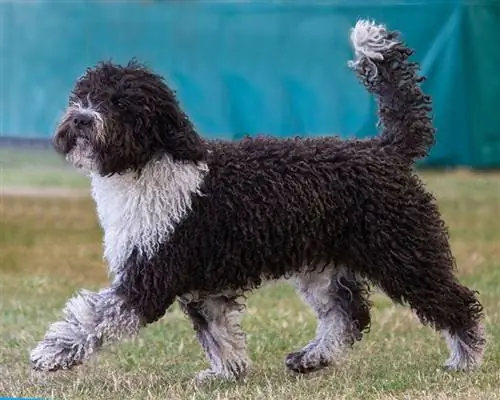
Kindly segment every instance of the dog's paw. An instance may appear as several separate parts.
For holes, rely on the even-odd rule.
[[[314,350],[317,350],[313,348],[311,349],[302,350],[288,354],[286,358],[286,367],[290,370],[297,373],[308,373],[320,370],[328,366],[331,362],[320,352]]]
[[[80,364],[92,354],[96,348],[100,346],[101,341],[97,336],[85,334],[77,328],[79,327],[65,322],[57,322],[51,326],[45,337],[32,351],[30,355],[31,364],[33,369],[39,371],[49,371],[66,370]]]
[[[247,375],[249,366],[249,362],[238,360],[238,362],[228,362],[223,370],[219,370],[207,369],[197,374],[196,378],[196,382],[200,384],[210,382],[216,380],[221,380],[234,382],[235,381],[240,381],[245,379]]]
[[[46,339],[38,344],[32,351],[30,355],[30,359],[32,367],[35,371],[52,372],[59,370],[66,370],[71,368],[76,365],[81,364],[83,360],[83,352],[81,346],[68,346],[59,342],[54,339]]]
[[[222,372],[216,371],[209,369],[201,371],[197,374],[195,378],[195,382],[199,385],[209,384],[216,381],[227,382],[235,382],[240,380],[244,377],[235,375],[226,371],[227,372]]]
[[[444,370],[450,372],[466,372],[473,371],[479,368],[479,363],[474,360],[473,358],[469,358],[465,357],[459,359],[456,355],[453,355],[444,363],[443,368]]]
[[[217,372],[210,369],[206,369],[206,370],[201,371],[196,375],[195,380],[197,384],[206,384],[218,379],[226,379],[222,374],[218,373]]]

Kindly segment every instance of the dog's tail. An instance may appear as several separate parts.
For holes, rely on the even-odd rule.
[[[354,69],[360,80],[371,94],[375,95],[378,103],[379,123],[382,127],[382,132],[380,138],[382,146],[395,152],[398,157],[403,159],[410,163],[427,155],[434,142],[435,131],[430,114],[432,110],[430,97],[423,94],[419,84],[425,79],[418,74],[419,64],[407,61],[414,52],[400,40],[397,32],[388,31],[386,27],[366,20],[359,20],[351,31],[350,38],[355,51],[356,59],[349,62],[349,66]]]

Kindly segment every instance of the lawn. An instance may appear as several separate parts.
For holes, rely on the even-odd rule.
[[[461,280],[479,291],[486,311],[489,343],[483,367],[475,373],[450,373],[440,369],[447,356],[446,344],[437,333],[421,325],[407,308],[392,305],[382,294],[374,294],[372,331],[352,351],[344,364],[312,375],[298,376],[286,373],[283,360],[286,353],[301,346],[313,337],[315,328],[314,317],[286,283],[268,285],[250,296],[243,324],[248,334],[249,346],[254,367],[246,382],[235,384],[218,382],[198,388],[191,379],[197,371],[206,368],[207,364],[188,322],[176,306],[158,323],[143,330],[137,339],[107,348],[91,361],[73,371],[50,374],[32,374],[28,360],[29,351],[43,335],[49,323],[56,320],[66,299],[79,288],[98,289],[108,282],[102,258],[101,237],[92,201],[87,197],[26,197],[4,196],[1,200],[0,261],[0,396],[14,396],[73,399],[356,399],[500,399],[500,174],[459,173],[425,173],[425,179],[438,198],[443,214],[449,225]],[[67,181],[48,178],[50,185],[63,184],[73,187],[87,187],[84,179],[68,175]],[[44,184],[25,176],[18,183]]]
[[[57,156],[52,149],[35,149],[12,147],[0,147],[0,181],[2,185],[2,189],[16,187],[26,187],[49,188],[59,187],[74,188],[85,188],[88,182],[85,176],[75,173],[73,168],[66,164],[62,157]]]

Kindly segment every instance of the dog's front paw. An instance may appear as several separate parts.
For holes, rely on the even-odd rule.
[[[216,371],[209,369],[201,371],[197,374],[195,379],[196,383],[201,385],[204,384],[208,384],[214,381],[225,381],[234,382],[240,380],[243,376],[238,376],[231,373],[219,371]]]
[[[330,364],[330,362],[325,355],[318,351],[314,348],[310,348],[288,354],[286,358],[286,367],[290,370],[294,372],[301,373],[308,373],[316,371],[326,367]]]
[[[74,326],[65,322],[60,322],[53,325],[45,337],[32,351],[30,355],[31,364],[33,369],[39,371],[53,371],[69,369],[82,363],[100,344],[100,340],[95,335],[84,335]]]
[[[63,369],[69,369],[76,365],[80,364],[82,361],[82,350],[77,346],[66,346],[52,339],[41,341],[34,349],[33,349],[30,356],[32,368],[37,371],[51,372]]]
[[[237,381],[243,380],[247,375],[249,367],[249,362],[238,360],[238,362],[228,362],[223,369],[219,370],[209,369],[202,371],[196,375],[196,382],[200,384],[209,382],[214,380]]]
[[[210,369],[206,369],[198,373],[195,378],[196,383],[201,384],[209,383],[217,379],[223,379],[223,376],[214,371]]]

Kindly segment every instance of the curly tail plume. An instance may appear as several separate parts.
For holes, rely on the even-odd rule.
[[[394,151],[395,155],[411,163],[428,155],[435,139],[435,132],[430,114],[432,110],[430,97],[424,94],[419,85],[425,78],[418,74],[419,64],[407,61],[414,52],[399,39],[399,33],[387,30],[384,25],[378,25],[371,21],[359,20],[351,30],[350,38],[355,54],[355,60],[349,62],[349,66],[355,71],[359,79],[368,91],[376,96],[378,106],[379,122],[382,128],[380,139],[383,146]]]

